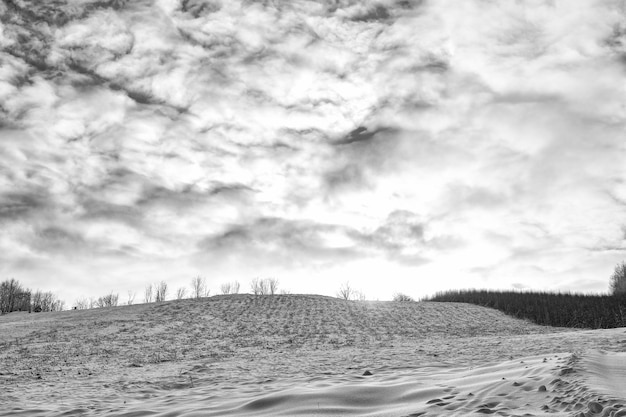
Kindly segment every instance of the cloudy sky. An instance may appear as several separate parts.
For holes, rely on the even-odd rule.
[[[4,0],[0,5],[0,279],[15,278],[27,286],[55,291],[70,304],[77,298],[131,290],[140,293],[146,284],[164,279],[172,289],[190,284],[192,276],[204,275],[215,293],[222,282],[239,280],[246,291],[251,278],[276,277],[286,290],[333,295],[345,280],[373,299],[388,299],[398,290],[417,297],[447,288],[528,288],[544,290],[605,291],[614,265],[626,258],[626,2],[622,0],[131,0]]]

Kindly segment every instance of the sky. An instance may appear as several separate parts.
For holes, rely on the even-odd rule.
[[[71,305],[76,298],[132,291],[141,294],[145,285],[166,280],[172,293],[201,275],[215,294],[222,283],[238,280],[246,292],[251,279],[273,277],[289,292],[334,295],[345,281],[371,299],[389,300],[396,291],[419,297],[455,287],[605,292],[614,266],[626,258],[626,0],[316,0],[57,0],[4,0],[0,8],[0,279],[15,278],[29,288],[53,291]]]

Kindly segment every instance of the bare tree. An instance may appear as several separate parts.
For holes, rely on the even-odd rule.
[[[89,309],[92,309],[96,307],[96,301],[97,301],[94,297],[90,297],[89,302]]]
[[[253,295],[260,295],[260,291],[259,278],[255,278],[251,280],[250,285],[250,289]]]
[[[55,298],[52,303],[50,312],[51,311],[61,311],[65,309],[65,301]]]
[[[186,288],[184,287],[179,287],[177,290],[176,295],[176,299],[179,300],[184,299],[186,295]]]
[[[265,281],[258,278],[254,278],[251,282],[250,284],[251,290],[254,295],[264,295],[266,292],[265,285]]]
[[[154,283],[155,301],[157,302],[161,302],[166,300],[168,289],[167,283],[164,281],[159,282],[161,283],[155,284]]]
[[[192,296],[196,299],[198,299],[204,296],[206,296],[206,281],[205,277],[197,276],[192,279]]]
[[[337,297],[341,299],[347,300],[351,300],[352,299],[354,295],[354,291],[350,285],[349,282],[345,281],[341,286],[337,294]]]
[[[267,278],[263,279],[255,278],[251,281],[250,286],[251,290],[254,295],[273,295],[277,293],[278,289],[278,285],[279,281],[274,278]]]
[[[357,290],[352,287],[348,281],[345,281],[341,286],[337,293],[337,297],[341,299],[353,301],[365,301],[366,299],[365,294],[361,291]]]
[[[127,305],[131,305],[133,304],[136,297],[136,292],[129,290],[128,289],[127,295],[128,293],[127,304]]]
[[[111,307],[118,306],[119,304],[119,294],[114,294],[111,292],[108,297],[108,298],[110,301],[109,303]]]
[[[275,278],[267,278],[266,280],[265,278],[266,284],[266,288],[269,294],[273,295],[277,293],[279,281]]]
[[[74,304],[74,306],[77,310],[81,310],[88,309],[89,307],[89,301],[84,297],[77,299]]]
[[[365,295],[362,291],[356,290],[353,292],[352,300],[357,301],[364,301],[366,300],[366,296]]]
[[[38,290],[33,293],[32,298],[32,307],[33,311],[38,312],[48,312],[59,311],[63,310],[65,306],[65,302],[59,299],[56,295],[49,291],[47,292],[43,292],[40,290]]]
[[[99,308],[112,307],[118,306],[119,300],[119,294],[115,294],[112,292],[109,294],[105,295],[98,298],[96,302],[96,306]]]
[[[145,288],[144,293],[144,303],[151,303],[153,300],[153,289],[152,284],[148,284]]]
[[[15,311],[30,311],[31,293],[29,290],[24,289],[20,283],[14,279],[10,279],[0,283],[0,313],[5,313]]]
[[[626,262],[622,262],[617,264],[612,275],[611,275],[609,284],[610,292],[614,295],[621,295],[626,294]]]
[[[227,294],[238,294],[240,287],[239,281],[235,281],[230,283],[225,283],[220,286],[220,290],[222,294],[226,295]]]

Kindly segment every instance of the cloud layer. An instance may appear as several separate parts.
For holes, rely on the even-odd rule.
[[[626,252],[626,82],[626,3],[617,0],[551,1],[354,1],[80,0],[49,2],[8,0],[0,5],[0,272],[35,287],[60,288],[71,297],[111,289],[137,288],[161,278],[184,285],[198,272],[216,283],[234,278],[245,282],[256,275],[276,275],[295,291],[309,289],[319,281],[318,292],[331,294],[347,278],[373,295],[403,290],[418,295],[431,290],[461,286],[604,290],[613,266]],[[387,288],[385,271],[396,276],[398,288]]]

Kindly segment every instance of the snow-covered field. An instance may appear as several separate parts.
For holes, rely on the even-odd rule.
[[[218,415],[368,415],[395,416],[492,414],[499,415],[626,415],[624,386],[626,382],[626,329],[596,330],[572,330],[541,327],[505,316],[499,312],[471,305],[436,303],[350,302],[323,296],[303,295],[257,296],[234,295],[112,308],[40,314],[14,313],[0,317],[0,416],[26,415],[195,416]]]

